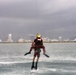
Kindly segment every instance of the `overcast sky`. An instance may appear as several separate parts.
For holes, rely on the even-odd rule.
[[[9,33],[11,33],[13,37],[14,40],[16,40],[22,37],[22,38],[26,39],[29,38],[29,34],[34,34],[39,33],[44,37],[48,37],[52,39],[53,38],[58,38],[59,36],[63,36],[61,37],[68,39],[66,38],[72,39],[76,38],[76,0],[0,0],[0,39],[5,40],[6,40]]]

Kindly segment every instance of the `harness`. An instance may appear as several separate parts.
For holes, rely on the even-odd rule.
[[[41,52],[41,49],[37,47],[35,47],[35,52]]]
[[[35,52],[41,52],[40,47],[42,44],[42,39],[40,38],[38,38],[34,40],[35,44]]]

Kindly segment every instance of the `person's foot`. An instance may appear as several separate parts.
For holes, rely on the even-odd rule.
[[[37,70],[37,66],[35,66],[36,71]]]
[[[31,71],[34,67],[33,65],[31,68]]]
[[[38,62],[36,62],[35,68],[37,71],[37,66]]]
[[[31,71],[34,67],[34,62],[32,62]]]

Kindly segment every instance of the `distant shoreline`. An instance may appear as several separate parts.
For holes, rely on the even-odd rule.
[[[50,42],[46,41],[43,43],[76,43],[76,41],[48,41]],[[33,43],[31,42],[0,42],[0,44],[1,44],[12,43],[10,44],[15,43]]]

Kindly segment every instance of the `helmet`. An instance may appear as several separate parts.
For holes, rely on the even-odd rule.
[[[37,34],[37,38],[41,38],[41,35],[39,34]]]

